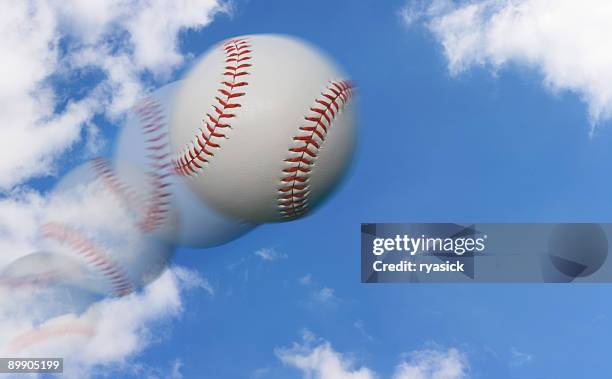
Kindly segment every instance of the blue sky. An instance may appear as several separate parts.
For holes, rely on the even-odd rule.
[[[256,33],[286,33],[307,39],[331,54],[355,80],[359,95],[359,147],[349,176],[335,196],[311,216],[295,222],[261,226],[243,237],[218,248],[199,250],[179,249],[173,263],[198,271],[214,287],[214,296],[200,290],[186,292],[181,316],[149,326],[156,341],[128,361],[163,371],[178,361],[183,378],[306,378],[302,371],[281,362],[279,349],[329,342],[336,353],[353,359],[354,368],[367,367],[383,378],[392,378],[397,364],[413,351],[457,349],[467,359],[470,378],[525,379],[604,377],[612,370],[607,351],[612,311],[609,285],[474,285],[360,284],[360,222],[610,222],[612,181],[612,130],[605,116],[595,120],[589,116],[588,100],[577,90],[542,84],[546,68],[510,58],[502,65],[474,64],[457,74],[449,71],[449,61],[438,35],[419,22],[409,24],[399,15],[407,1],[235,1],[231,15],[217,15],[206,28],[181,32],[181,51],[197,57],[217,41],[236,35]],[[77,145],[60,160],[59,175],[75,165],[85,146]],[[102,136],[112,141],[118,130],[113,122],[100,119]],[[43,191],[50,187],[57,177],[33,178],[28,185]],[[142,377],[122,367],[112,369],[111,377]],[[188,63],[167,78],[168,82],[179,78],[190,68]],[[256,251],[272,251],[273,259],[264,260]],[[304,330],[317,337],[312,341],[304,341]],[[66,89],[78,92],[78,81]],[[111,141],[100,153],[112,151]]]
[[[195,294],[188,298],[183,318],[166,326],[169,336],[143,354],[142,361],[159,363],[170,358],[182,359],[184,377],[248,378],[263,367],[266,378],[301,377],[299,371],[282,366],[273,350],[300,340],[303,328],[330,342],[337,351],[354,354],[356,360],[388,378],[402,354],[436,344],[445,348],[457,347],[468,356],[474,378],[556,378],[601,377],[611,370],[606,352],[611,304],[608,299],[609,285],[368,285],[359,283],[359,224],[363,222],[452,221],[486,222],[607,221],[612,211],[610,170],[612,134],[604,121],[593,136],[589,136],[589,118],[578,96],[569,92],[553,95],[542,86],[539,73],[518,66],[504,68],[494,76],[486,69],[476,67],[458,78],[450,77],[443,54],[433,37],[423,27],[406,27],[398,16],[402,1],[318,2],[237,2],[234,17],[220,17],[203,32],[187,33],[183,48],[198,55],[216,41],[237,34],[272,32],[296,35],[318,44],[341,62],[360,88],[359,149],[350,177],[333,199],[308,219],[285,224],[263,226],[250,234],[220,248],[197,251],[179,251],[175,263],[199,269],[218,289],[214,298]],[[266,263],[253,254],[260,248],[273,249],[287,257]],[[318,301],[315,294],[324,288],[334,289],[332,301]],[[300,285],[300,278],[310,274],[312,284]]]

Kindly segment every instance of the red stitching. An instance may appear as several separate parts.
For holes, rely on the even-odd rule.
[[[12,353],[16,353],[36,343],[48,340],[54,337],[61,337],[67,335],[79,335],[87,337],[92,337],[96,334],[96,329],[87,325],[79,325],[79,321],[65,325],[44,325],[40,328],[35,329],[22,334],[12,340],[9,344],[8,350]]]
[[[74,229],[58,223],[52,222],[45,224],[42,228],[42,232],[44,237],[56,240],[61,243],[65,243],[86,259],[88,263],[95,267],[100,272],[109,280],[113,288],[113,292],[115,296],[123,296],[133,292],[133,287],[130,281],[119,265],[109,259],[107,254],[99,250],[92,241]]]
[[[299,145],[289,149],[290,157],[284,160],[288,163],[288,167],[284,169],[279,188],[277,198],[279,210],[283,218],[295,218],[304,214],[308,208],[309,183],[311,172],[319,151],[326,138],[328,130],[332,125],[333,121],[352,96],[354,87],[350,82],[343,80],[339,81],[332,81],[316,100],[310,109],[310,113],[305,116],[306,124],[300,127],[297,135],[292,138]]]
[[[55,283],[60,282],[65,271],[59,270],[51,270],[36,274],[29,274],[17,277],[11,278],[4,278],[0,279],[0,286],[5,286],[13,288],[28,287],[36,287],[48,285]]]
[[[212,109],[203,120],[203,126],[183,152],[175,161],[175,169],[178,174],[190,176],[194,175],[204,167],[214,155],[213,150],[220,148],[220,138],[228,138],[222,129],[232,128],[230,120],[236,116],[234,112],[243,105],[237,99],[245,95],[248,82],[244,80],[245,76],[250,75],[249,71],[252,49],[248,39],[240,38],[225,42],[222,47],[225,52],[225,64],[223,75],[228,78],[221,82],[222,86],[218,90],[219,94],[215,99]]]
[[[102,181],[119,200],[129,205],[135,204],[137,200],[136,194],[132,192],[129,186],[124,183],[116,176],[114,171],[109,165],[107,160],[103,158],[95,158],[90,163],[93,169],[93,170]]]
[[[168,189],[171,185],[169,178],[173,173],[172,168],[172,164],[169,158],[169,145],[167,128],[165,127],[167,121],[165,117],[163,106],[155,98],[147,98],[135,107],[135,112],[139,115],[145,144],[146,156],[150,169],[149,174],[153,189],[150,197],[151,201],[144,218],[140,224],[140,230],[144,232],[150,232],[162,226],[166,219],[170,205],[170,193]]]
[[[166,191],[170,184],[167,180],[169,174],[153,172],[146,173],[150,178],[152,185],[151,193],[147,198],[147,205],[142,217],[138,217],[137,227],[140,232],[147,233],[157,229],[163,224],[169,209],[169,202],[170,192]],[[96,158],[90,162],[94,170],[111,191],[124,205],[130,209],[140,209],[139,203],[141,202],[135,192],[125,183],[120,180],[104,158]]]

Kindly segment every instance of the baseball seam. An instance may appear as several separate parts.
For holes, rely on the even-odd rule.
[[[53,338],[68,336],[76,336],[93,337],[97,331],[94,328],[88,325],[79,325],[79,321],[68,325],[55,325],[51,326],[47,325],[40,328],[32,330],[21,335],[12,340],[9,344],[8,352],[16,353],[21,351],[38,343],[49,341]]]
[[[288,166],[282,170],[281,184],[279,186],[277,199],[279,212],[283,218],[290,219],[299,217],[307,211],[310,191],[310,178],[318,153],[326,139],[328,131],[332,126],[333,122],[352,96],[353,86],[349,81],[343,80],[331,81],[327,87],[315,101],[304,118],[307,122],[306,125],[300,126],[298,132],[292,139],[293,143],[298,145],[289,149],[289,156],[285,161]]]
[[[47,285],[59,282],[65,272],[66,271],[60,270],[50,270],[45,272],[37,274],[30,274],[12,278],[4,278],[0,279],[0,286],[5,286],[13,288],[30,287],[36,288],[41,285]]]
[[[69,246],[86,259],[87,263],[96,268],[102,275],[108,279],[113,289],[113,294],[118,297],[126,295],[134,291],[130,281],[119,265],[109,259],[107,254],[99,250],[91,240],[84,236],[76,230],[56,222],[46,223],[42,228],[43,237],[47,238],[54,239]]]
[[[235,110],[243,105],[236,101],[246,94],[246,88],[249,83],[242,78],[251,74],[246,69],[253,65],[249,62],[251,58],[252,48],[247,38],[239,38],[227,41],[221,46],[225,52],[225,64],[223,75],[228,79],[221,81],[221,87],[216,90],[220,95],[215,96],[215,101],[212,105],[212,109],[203,120],[204,128],[199,128],[198,132],[175,161],[175,171],[181,175],[188,176],[197,175],[214,155],[213,149],[220,148],[222,138],[228,139],[223,129],[232,129],[230,120],[236,116]]]
[[[120,180],[104,158],[97,158],[91,161],[94,170],[120,202],[130,209],[135,209],[144,212],[139,212],[137,226],[139,231],[143,233],[151,232],[161,227],[169,210],[169,200],[170,192],[166,189],[170,184],[166,182],[167,176],[157,173],[148,173],[152,182],[151,194],[147,197],[146,206],[138,206],[135,204],[142,204],[142,199],[131,189],[129,185]]]
[[[146,156],[150,170],[148,172],[153,186],[150,205],[147,208],[145,216],[139,226],[142,232],[150,232],[162,226],[168,214],[170,203],[170,192],[168,189],[171,185],[169,178],[173,175],[172,164],[170,160],[168,135],[163,107],[158,101],[153,98],[147,98],[135,107],[135,111],[139,117],[145,144]]]

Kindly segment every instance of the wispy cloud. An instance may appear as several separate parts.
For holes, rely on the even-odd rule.
[[[533,361],[533,356],[530,354],[525,353],[520,351],[514,347],[512,347],[510,351],[511,356],[510,365],[515,366],[521,366],[525,364],[529,363]]]
[[[254,252],[255,256],[256,256],[265,261],[271,262],[276,261],[281,259],[285,259],[288,257],[286,254],[279,252],[273,248],[262,248]]]
[[[367,340],[370,341],[374,341],[374,340],[373,336],[368,333],[366,329],[365,323],[361,320],[358,320],[353,323],[354,328]]]
[[[453,3],[448,0],[412,0],[399,10],[399,16],[406,26],[411,26],[425,20],[429,17],[433,17],[453,8]]]
[[[183,364],[181,360],[178,359],[173,362],[171,371],[169,377],[169,379],[183,379],[183,376],[181,372],[181,367],[182,369]]]
[[[277,262],[288,258],[288,255],[273,248],[261,248],[242,257],[238,260],[227,265],[227,269],[238,274],[241,274],[244,283],[248,283],[252,275],[256,277],[258,273],[268,268],[267,267],[270,263]]]
[[[312,274],[309,273],[299,279],[299,283],[302,285],[308,285],[312,283]]]
[[[180,282],[182,282],[185,289],[201,289],[207,292],[210,296],[214,296],[216,294],[216,290],[213,286],[208,279],[202,276],[197,272],[180,268],[175,268],[174,273]]]
[[[330,310],[334,309],[342,303],[342,299],[337,295],[335,289],[331,287],[317,283],[313,279],[312,274],[308,274],[298,279],[299,283],[307,289],[307,296],[301,303],[301,305],[310,310],[320,311],[324,309]]]
[[[324,287],[319,290],[313,293],[312,297],[314,301],[318,302],[319,303],[333,303],[337,301],[338,299],[335,294],[334,288]]]
[[[183,362],[179,359],[174,359],[169,364],[169,366],[159,367],[144,365],[140,363],[131,364],[129,368],[125,367],[124,366],[123,371],[130,371],[133,377],[139,377],[149,379],[183,379],[184,375],[182,374]],[[112,377],[114,372],[112,370],[106,373],[106,377]]]
[[[254,370],[251,376],[254,379],[259,379],[264,378],[269,374],[270,370],[269,368],[259,368]]]

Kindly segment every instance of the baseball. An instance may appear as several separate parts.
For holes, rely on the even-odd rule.
[[[12,262],[0,271],[0,290],[5,306],[0,309],[0,315],[6,317],[5,311],[24,319],[41,322],[53,317],[68,313],[81,313],[101,297],[91,288],[95,278],[94,274],[74,259],[65,255],[43,252],[38,252],[26,255]]]
[[[76,260],[94,275],[90,282],[96,292],[106,295],[122,296],[138,290],[158,277],[166,267],[174,251],[173,239],[176,233],[176,214],[170,206],[157,178],[149,176],[138,167],[120,164],[114,169],[111,162],[100,158],[79,166],[64,178],[55,188],[45,212],[44,223],[41,229],[42,246],[44,250],[68,256]]]
[[[280,35],[251,35],[230,39],[216,46],[203,56],[183,81],[174,99],[170,128],[176,171],[184,176],[192,190],[210,206],[233,218],[255,222],[286,221],[302,217],[316,207],[336,187],[350,163],[355,143],[355,134],[353,86],[344,73],[316,48],[299,39]]]
[[[168,129],[168,121],[170,114],[170,103],[180,82],[174,82],[157,90],[138,102],[132,111],[128,113],[127,120],[118,137],[115,152],[115,165],[128,162],[136,165],[150,176],[158,181],[171,207],[176,210],[180,218],[179,227],[176,237],[176,243],[181,246],[196,248],[210,247],[223,244],[241,236],[254,228],[254,224],[239,221],[225,216],[208,206],[188,188],[184,180],[174,173],[172,162]]]

